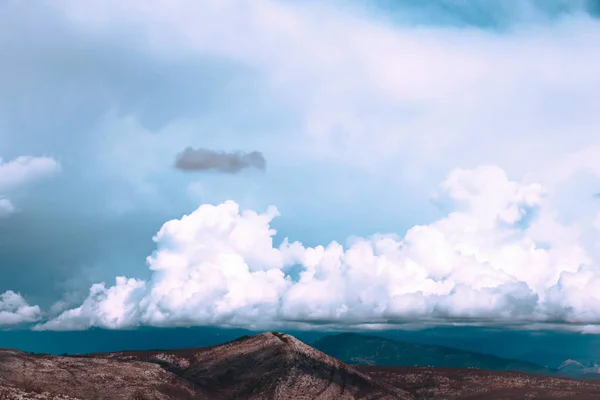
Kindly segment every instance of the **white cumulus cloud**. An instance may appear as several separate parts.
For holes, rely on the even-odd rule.
[[[0,157],[0,190],[4,190],[11,189],[54,174],[60,170],[60,166],[58,162],[52,158],[45,157],[20,156],[10,161],[5,161]]]
[[[527,323],[553,321],[593,324],[600,323],[600,270],[574,235],[546,235],[546,226],[560,226],[547,200],[548,194],[540,184],[511,181],[502,169],[494,166],[483,166],[468,170],[454,169],[440,187],[454,204],[456,210],[432,224],[414,226],[401,238],[394,235],[376,235],[370,238],[355,238],[345,247],[335,241],[325,246],[308,247],[286,240],[278,247],[274,247],[271,221],[279,214],[273,206],[263,213],[242,210],[231,200],[216,206],[206,204],[180,219],[166,222],[154,238],[158,249],[146,260],[153,276],[148,282],[118,276],[114,286],[92,285],[89,296],[81,306],[64,312],[37,329],[82,329],[92,326],[119,328],[140,325],[178,325],[211,324],[231,326],[264,326],[308,322],[353,325],[394,321],[461,320]]]
[[[10,325],[14,325],[34,322],[39,320],[41,316],[41,309],[37,306],[30,306],[21,295],[12,291],[7,291],[4,293],[0,294],[0,327]]]

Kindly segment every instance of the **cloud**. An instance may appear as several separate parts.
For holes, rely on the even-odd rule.
[[[376,235],[370,238],[353,238],[346,248],[334,241],[325,246],[305,247],[300,243],[284,240],[280,246],[274,247],[271,222],[279,213],[273,206],[261,214],[250,210],[242,211],[233,200],[215,206],[206,204],[182,218],[166,222],[154,238],[158,249],[146,260],[153,277],[148,281],[118,277],[114,286],[92,285],[89,296],[81,306],[64,312],[37,329],[84,329],[91,326],[119,328],[141,325],[211,325],[264,327],[297,323],[322,323],[348,326],[399,321],[464,321],[498,323],[564,322],[586,324],[600,324],[600,271],[580,244],[544,235],[546,225],[555,224],[544,187],[538,184],[511,181],[502,169],[494,166],[482,166],[474,169],[456,169],[447,176],[440,189],[453,201],[456,210],[430,224],[413,226],[402,238],[392,235]]]
[[[51,176],[60,171],[60,166],[58,162],[52,158],[46,157],[21,156],[7,162],[0,158],[0,190],[9,190],[29,183],[41,179]]]
[[[0,218],[7,216],[15,211],[14,205],[12,203],[9,199],[2,197],[0,197]]]
[[[507,164],[514,164],[514,158],[531,167],[540,162],[531,160],[537,141],[528,140],[540,131],[552,142],[549,151],[535,155],[544,161],[557,159],[550,153],[575,150],[582,143],[564,135],[565,124],[581,138],[593,138],[598,118],[592,106],[597,99],[600,82],[590,65],[599,65],[600,59],[592,50],[599,35],[598,23],[586,14],[584,2],[504,1],[494,8],[483,2],[434,2],[437,10],[462,10],[461,14],[481,15],[494,12],[516,24],[505,32],[464,27],[449,27],[439,21],[437,13],[429,14],[429,23],[416,29],[411,20],[395,22],[360,7],[336,7],[338,2],[311,2],[307,3],[260,1],[249,4],[232,0],[215,7],[211,2],[157,1],[149,8],[145,2],[130,2],[126,7],[114,2],[101,3],[88,12],[90,5],[73,2],[65,13],[73,25],[109,35],[114,31],[136,29],[144,39],[144,49],[161,57],[177,60],[183,54],[213,56],[256,72],[251,93],[245,100],[250,105],[266,103],[275,108],[267,117],[270,123],[283,114],[297,127],[279,135],[278,142],[337,162],[383,169],[401,155],[408,157],[407,163],[435,164],[493,157]],[[538,14],[537,9],[564,9],[557,21],[550,23],[543,19],[517,17]],[[519,151],[510,151],[500,138],[508,134],[519,143]],[[477,138],[479,151],[466,152],[464,144]],[[398,2],[399,13],[412,8],[409,2]],[[559,63],[573,52],[578,54],[571,63]],[[431,7],[419,7],[421,12],[431,12]],[[536,129],[523,128],[533,122]],[[239,109],[239,119],[246,114]],[[252,127],[252,117],[245,122]]]
[[[0,189],[1,191],[14,189],[27,184],[53,175],[60,171],[60,166],[54,159],[47,157],[42,157],[20,156],[13,160],[6,162],[0,157]],[[11,200],[0,195],[0,218],[5,217],[15,212],[15,208]]]
[[[232,198],[244,209],[262,210],[275,203],[285,217],[272,222],[279,232],[311,246],[345,238],[350,233],[367,236],[373,232],[404,232],[417,222],[427,225],[441,216],[425,201],[431,190],[452,168],[494,162],[515,178],[539,182],[552,191],[578,170],[591,170],[589,181],[600,176],[600,151],[582,152],[598,141],[600,92],[599,21],[584,12],[583,1],[553,0],[452,1],[312,2],[224,0],[220,2],[180,0],[78,2],[62,0],[33,5],[0,1],[0,53],[11,54],[0,67],[0,146],[6,159],[23,154],[52,154],[70,169],[56,184],[32,187],[26,210],[0,222],[0,257],[13,267],[1,276],[4,287],[55,299],[65,291],[82,289],[84,297],[91,282],[110,281],[119,273],[148,281],[143,260],[152,250],[151,237],[164,221],[190,211],[198,205],[186,191],[195,176],[172,168],[175,154],[188,146],[215,149],[259,149],[268,157],[270,174],[254,174],[241,182],[210,173],[202,176],[202,202],[216,204]],[[579,208],[583,197],[570,193],[555,218],[545,218],[543,233],[575,241],[571,226],[564,227],[564,213]],[[10,198],[19,210],[26,206],[11,194]],[[572,223],[590,224],[589,214]],[[567,12],[552,13],[558,3]]]
[[[0,294],[0,327],[11,325],[15,325],[34,322],[38,321],[41,317],[41,309],[37,306],[30,306],[21,295],[12,291],[7,291],[4,293]]]
[[[406,0],[393,7],[406,19],[387,18],[378,7],[342,6],[337,2],[227,1],[217,7],[210,2],[157,1],[149,8],[146,2],[133,1],[124,6],[113,0],[96,5],[65,2],[58,9],[70,31],[113,42],[115,32],[139,32],[122,45],[144,55],[143,64],[164,72],[165,59],[175,65],[186,63],[202,71],[220,61],[221,81],[206,73],[183,75],[179,82],[217,82],[206,95],[200,86],[193,94],[167,79],[168,96],[153,96],[161,102],[150,110],[144,91],[137,95],[132,107],[120,112],[147,126],[146,120],[170,110],[168,121],[174,126],[183,120],[191,125],[185,129],[150,129],[142,143],[128,135],[115,135],[114,146],[126,153],[106,161],[118,173],[136,171],[133,181],[151,183],[162,198],[173,177],[156,178],[165,161],[164,149],[179,140],[177,151],[188,145],[198,146],[198,125],[203,128],[202,146],[221,149],[232,144],[264,150],[280,181],[317,181],[319,193],[298,197],[298,203],[320,209],[319,199],[326,197],[333,203],[341,192],[361,188],[345,198],[357,205],[364,203],[363,195],[390,199],[380,213],[382,221],[410,193],[427,190],[458,164],[470,167],[491,161],[518,177],[526,173],[548,186],[563,175],[598,164],[599,157],[583,155],[579,152],[598,140],[595,127],[600,125],[600,117],[592,105],[600,101],[600,80],[592,67],[600,64],[600,59],[593,49],[600,37],[600,24],[587,11],[584,1],[503,1],[491,6],[484,2],[458,2],[436,1],[425,7]],[[284,198],[291,188],[280,186],[265,203],[287,207],[293,200]],[[479,16],[492,20],[494,15],[506,20],[504,30],[468,23]],[[133,149],[143,148],[146,157],[140,163],[128,156]],[[420,14],[417,26],[409,10],[417,8]],[[327,218],[337,213],[335,209],[314,217]],[[172,99],[180,101],[177,110],[166,104]],[[190,128],[192,141],[180,142]],[[146,87],[163,80],[153,75]],[[136,200],[144,203],[152,196],[140,195]],[[246,193],[227,196],[241,201]],[[111,126],[105,126],[103,133],[118,131]],[[540,141],[545,143],[545,152],[538,151]],[[586,162],[572,163],[569,156]],[[446,24],[448,14],[455,24]],[[138,70],[119,72],[124,76]],[[128,102],[114,100],[120,107]],[[554,18],[537,18],[540,13]],[[203,112],[189,113],[190,107]]]
[[[184,171],[205,171],[212,170],[224,173],[235,174],[246,168],[255,168],[260,170],[264,170],[267,162],[261,152],[253,151],[248,153],[238,152],[229,153],[210,150],[201,148],[195,149],[188,147],[176,156],[175,167]]]

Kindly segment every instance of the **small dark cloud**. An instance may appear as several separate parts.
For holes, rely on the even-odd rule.
[[[595,192],[597,193],[593,194],[593,197],[599,199],[600,199],[600,192]]]
[[[228,152],[219,152],[202,148],[196,149],[189,147],[177,155],[175,162],[175,168],[185,171],[205,171],[212,170],[224,173],[235,174],[246,168],[254,168],[265,171],[266,161],[262,153],[258,151],[253,151],[248,153],[238,152],[226,153]]]

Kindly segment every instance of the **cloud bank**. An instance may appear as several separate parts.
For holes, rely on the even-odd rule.
[[[36,329],[84,329],[89,327],[120,328],[142,325],[212,325],[265,327],[298,323],[315,323],[351,326],[413,321],[453,321],[525,323],[537,322],[600,323],[600,270],[576,239],[569,240],[568,229],[556,220],[547,201],[547,192],[540,184],[511,181],[502,169],[494,166],[483,166],[472,169],[455,169],[441,185],[441,192],[456,209],[432,224],[413,226],[402,238],[387,234],[351,239],[347,248],[334,241],[325,246],[305,247],[300,243],[284,240],[279,247],[274,247],[271,222],[279,213],[274,206],[261,213],[241,209],[232,200],[215,206],[204,204],[190,214],[165,223],[154,238],[158,249],[146,260],[153,277],[147,281],[117,276],[115,285],[95,284],[81,306],[66,311]]]
[[[551,205],[524,207],[521,227],[535,220],[536,249],[546,250],[586,244],[588,258],[598,259],[598,249],[580,237],[570,224],[588,227],[599,210],[589,194],[600,186],[600,147],[598,139],[600,92],[599,22],[581,0],[429,1],[400,0],[392,2],[326,1],[322,2],[174,0],[85,2],[61,0],[38,3],[1,2],[0,13],[0,52],[12,55],[2,62],[0,81],[0,147],[7,159],[24,154],[52,154],[72,168],[57,185],[41,185],[30,201],[32,213],[21,212],[0,221],[1,257],[11,268],[3,271],[1,292],[9,287],[52,303],[65,292],[83,290],[84,299],[92,282],[107,282],[106,291],[114,285],[113,276],[145,277],[135,294],[146,300],[154,284],[144,269],[144,257],[152,252],[151,237],[165,221],[197,207],[185,190],[196,176],[173,169],[174,155],[188,146],[216,149],[260,149],[269,157],[270,174],[255,174],[249,179],[223,179],[218,173],[202,175],[202,203],[217,204],[234,198],[240,209],[263,210],[276,203],[285,218],[273,220],[280,233],[303,242],[307,252],[356,232],[374,248],[372,232],[404,232],[417,222],[428,228],[441,215],[423,202],[432,187],[457,165],[469,168],[485,162],[500,165],[509,176],[542,183],[549,191],[560,190],[564,198],[553,203],[562,219],[555,217]],[[24,208],[17,186],[3,193],[5,214]],[[297,289],[299,273],[309,268],[295,258],[280,269]],[[110,319],[112,307],[90,300],[87,304],[98,312],[96,325]],[[136,304],[128,322],[154,323],[152,318],[143,319]],[[392,18],[376,6],[385,3],[398,12]],[[567,190],[559,186],[579,180],[580,190]],[[281,302],[289,307],[288,290],[281,289]],[[353,250],[351,243],[343,248],[343,263]],[[336,282],[350,282],[343,271]],[[590,232],[589,241],[597,241],[597,233]],[[105,295],[97,286],[96,300]]]
[[[8,55],[0,69],[0,148],[6,159],[28,154],[51,154],[71,169],[55,184],[32,187],[27,209],[17,193],[2,192],[20,212],[0,222],[0,237],[11,237],[0,245],[0,259],[10,261],[11,268],[2,275],[3,290],[13,288],[50,304],[66,292],[89,289],[90,282],[112,281],[116,274],[146,278],[143,258],[153,250],[150,238],[164,221],[195,209],[198,189],[185,192],[196,175],[173,168],[174,155],[188,146],[195,148],[261,150],[268,158],[270,174],[252,174],[244,179],[224,179],[216,172],[201,175],[202,203],[218,204],[232,198],[244,209],[262,210],[275,203],[285,217],[274,221],[280,233],[312,245],[343,239],[351,232],[365,237],[374,232],[404,232],[414,224],[440,218],[434,207],[422,206],[432,187],[456,166],[473,167],[482,163],[496,163],[514,177],[528,175],[552,190],[552,182],[588,169],[586,188],[600,188],[600,148],[598,141],[600,91],[599,22],[581,0],[365,1],[177,0],[83,2],[64,0],[35,2],[0,2],[0,52]],[[580,224],[588,224],[595,205],[580,203],[591,195],[582,190],[561,203],[563,215],[577,210]]]
[[[29,323],[37,321],[41,318],[41,309],[37,306],[30,306],[21,295],[12,291],[7,291],[7,292],[0,294],[0,327],[11,325],[16,325],[25,323]]]
[[[253,151],[248,153],[238,152],[229,153],[225,152],[219,152],[207,149],[188,147],[176,156],[175,167],[184,171],[205,171],[212,170],[224,173],[235,174],[246,168],[255,168],[260,170],[264,170],[266,166],[266,161],[262,153],[257,151]]]

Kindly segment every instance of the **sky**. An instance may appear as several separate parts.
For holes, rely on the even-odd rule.
[[[408,324],[529,327],[553,326],[590,334],[600,333],[600,90],[600,2],[589,0],[436,0],[424,1],[180,0],[26,1],[4,0],[0,4],[0,328],[42,331],[208,326],[260,329],[381,329]]]

